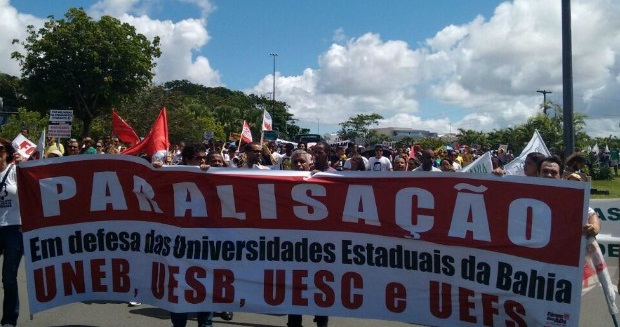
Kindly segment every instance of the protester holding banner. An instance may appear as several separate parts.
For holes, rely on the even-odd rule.
[[[523,169],[525,176],[534,177],[538,176],[539,172],[540,163],[545,159],[545,155],[541,153],[537,152],[532,152],[527,155],[523,165]]]
[[[311,155],[303,150],[297,150],[292,153],[291,158],[292,170],[301,171],[311,171],[310,163],[311,161]],[[296,314],[289,314],[287,320],[287,327],[302,327],[302,315]],[[328,327],[328,316],[315,316],[314,321],[317,325],[317,327]],[[322,147],[321,141],[320,143],[314,146],[316,147],[320,145]],[[335,170],[334,169],[328,166],[330,170]],[[319,151],[323,151],[320,148]]]
[[[210,167],[227,167],[227,165],[223,157],[220,153],[215,152],[211,152],[207,154],[206,159],[206,164]]]
[[[321,141],[312,147],[313,164],[310,168],[311,171],[336,171],[336,169],[332,168],[329,164],[328,160],[330,153],[331,148],[325,141]]]
[[[564,171],[564,165],[560,158],[556,156],[551,156],[543,159],[538,165],[538,176],[545,178],[562,179]],[[600,231],[600,220],[596,212],[592,208],[588,208],[588,217],[587,222],[585,226],[583,226],[583,234],[587,237],[593,237],[597,235]]]
[[[417,157],[413,156],[407,160],[407,165],[406,170],[408,171],[412,171],[416,169],[416,168],[420,166],[420,162]]]
[[[4,292],[3,311],[2,317],[0,325],[5,326],[16,326],[19,314],[19,303],[17,273],[23,253],[23,240],[19,202],[17,192],[16,168],[13,162],[13,155],[15,151],[11,143],[8,139],[0,138],[0,251],[3,255],[2,280]]]
[[[65,154],[65,156],[70,155],[76,155],[80,154],[79,144],[78,143],[76,139],[70,139],[68,143],[68,150]]]
[[[364,165],[362,166],[366,169],[362,169],[365,170],[369,170],[369,160],[365,157],[361,155],[360,151],[353,143],[353,146],[349,148],[349,154],[348,152],[349,159],[347,159],[343,165],[343,170],[362,170],[358,164],[355,168],[356,169],[353,168],[352,163],[352,158],[353,158],[357,155],[363,161]]]
[[[445,158],[441,160],[439,169],[444,172],[455,172],[454,165],[453,167],[453,162],[449,159]]]
[[[431,149],[427,149],[423,151],[422,150],[421,164],[420,166],[413,170],[414,171],[426,171],[441,172],[441,170],[440,169],[433,166],[433,163],[435,155],[434,151]]]
[[[254,169],[252,168],[263,169],[269,169],[263,165],[263,150],[260,144],[256,142],[251,142],[244,145],[244,155],[240,159],[240,164],[239,168],[247,168]]]
[[[369,166],[371,170],[376,171],[392,171],[393,169],[392,164],[389,158],[383,155],[384,153],[384,149],[382,145],[375,145],[375,156],[369,158]]]
[[[188,145],[183,148],[181,152],[182,156],[182,160],[181,165],[196,166],[201,166],[206,165],[206,148],[202,145],[196,144],[198,145]],[[173,327],[185,327],[188,319],[188,313],[184,312],[180,313],[170,312],[170,317]],[[198,327],[211,327],[213,323],[213,312],[198,312],[197,317]]]
[[[400,156],[395,159],[393,164],[394,170],[395,171],[405,171],[407,163],[404,157]]]

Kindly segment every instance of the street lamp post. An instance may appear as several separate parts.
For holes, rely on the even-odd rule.
[[[275,107],[275,103],[276,91],[275,92],[276,84],[276,57],[279,55],[276,53],[270,53],[270,57],[271,55],[273,58],[273,80],[272,99],[272,111]]]
[[[562,0],[562,53],[563,83],[563,126],[564,154],[567,158],[574,150],[574,138],[575,140],[573,121],[573,82],[572,59],[572,43],[571,20],[571,11],[570,0]]]

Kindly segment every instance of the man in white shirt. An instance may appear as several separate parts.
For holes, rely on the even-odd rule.
[[[375,156],[370,158],[369,159],[369,164],[370,170],[375,171],[392,171],[393,169],[391,162],[387,157],[383,156],[384,150],[382,145],[375,145]]]
[[[433,166],[433,162],[434,158],[435,155],[433,150],[431,149],[427,149],[422,152],[422,159],[421,157],[422,164],[417,168],[412,171],[424,171],[441,172],[441,170]]]

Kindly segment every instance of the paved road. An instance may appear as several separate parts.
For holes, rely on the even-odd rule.
[[[23,261],[19,273],[21,308],[21,315],[17,325],[21,327],[107,327],[134,326],[167,327],[171,326],[168,312],[148,305],[131,307],[126,303],[77,303],[56,308],[39,313],[30,319],[27,300],[25,275]],[[596,288],[582,297],[580,326],[614,326],[609,314],[600,288]],[[286,326],[286,316],[245,313],[235,313],[233,321],[226,321],[216,318],[213,326],[220,327],[281,327]],[[411,327],[416,325],[389,321],[330,317],[330,327],[369,327],[373,326],[398,327]],[[304,326],[309,327],[316,326],[312,321],[312,316],[304,316]],[[187,327],[196,327],[195,321],[191,321]]]

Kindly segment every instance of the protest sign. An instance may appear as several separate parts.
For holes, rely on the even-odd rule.
[[[16,152],[18,152],[23,158],[27,160],[35,151],[37,147],[37,145],[31,141],[22,134],[21,133],[16,136],[16,138],[12,140],[12,145]]]
[[[71,135],[72,126],[73,110],[58,110],[54,109],[49,111],[50,117],[47,134],[49,137],[66,138],[70,137]]]
[[[438,326],[503,325],[520,326],[578,326],[585,243],[582,234],[589,184],[547,179],[503,178],[485,174],[388,173],[368,174],[364,172],[322,173],[311,175],[305,172],[248,170],[213,168],[206,172],[196,167],[178,166],[156,169],[136,157],[113,155],[68,157],[22,163],[18,171],[19,197],[29,203],[22,206],[26,266],[30,307],[33,313],[76,301],[103,300],[138,301],[176,312],[217,311],[292,313],[373,318]]]

